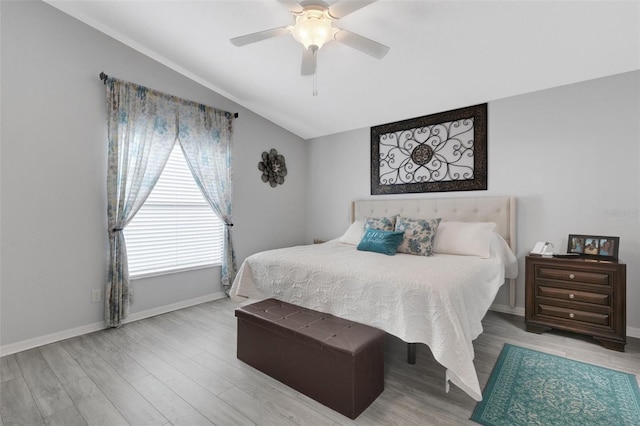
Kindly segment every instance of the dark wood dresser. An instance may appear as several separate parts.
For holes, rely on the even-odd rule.
[[[525,288],[525,322],[527,331],[539,334],[552,328],[590,335],[604,347],[623,352],[626,344],[626,265],[622,263],[586,259],[562,258],[551,258],[531,255],[526,257],[525,264],[526,269]]]

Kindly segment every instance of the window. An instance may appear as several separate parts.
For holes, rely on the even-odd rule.
[[[222,260],[224,224],[213,211],[202,195],[191,173],[178,143],[177,142],[158,181],[147,200],[124,230],[128,258],[130,278],[136,278],[205,267],[220,265]]]

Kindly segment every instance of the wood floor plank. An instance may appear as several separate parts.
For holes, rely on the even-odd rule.
[[[22,374],[16,360],[15,355],[8,355],[0,358],[0,382],[2,382],[20,377],[22,377]]]
[[[256,399],[280,411],[288,418],[295,422],[301,421],[316,425],[329,425],[335,422],[333,412],[327,408],[272,378],[240,362],[235,366],[207,355],[202,354],[197,357],[199,361],[210,368],[223,374],[227,374],[239,388]]]
[[[150,354],[138,361],[159,380],[174,391],[182,398],[215,424],[223,425],[232,424],[240,426],[249,425],[253,425],[254,423],[225,402],[190,378],[182,373],[154,354]],[[233,386],[225,387],[223,391],[228,389]]]
[[[257,424],[260,425],[280,425],[285,426],[298,424],[292,419],[286,416],[286,414],[269,404],[263,402],[246,392],[236,387],[232,387],[220,395],[220,398]]]
[[[47,362],[51,369],[57,377],[61,384],[75,381],[85,377],[87,377],[87,375],[84,371],[62,346],[59,342],[40,347],[40,351]]]
[[[116,345],[109,340],[104,338],[101,333],[92,333],[81,337],[83,341],[90,347],[116,371],[127,381],[132,382],[150,374]]]
[[[184,338],[184,334],[180,334],[179,332],[172,334],[173,327],[167,327],[168,322],[159,316],[151,318],[144,322],[136,324],[146,332],[151,335],[162,339],[168,345],[178,350],[185,355],[189,357],[194,356],[202,352],[202,349],[192,344],[186,339]],[[185,330],[185,333],[189,334],[191,330]]]
[[[166,344],[162,339],[152,334],[146,334],[143,329],[138,329],[135,327],[127,327],[126,330],[131,336],[144,344],[156,355],[165,361],[179,371],[215,395],[219,394],[232,386],[232,384],[220,376],[203,367],[186,355],[175,348]],[[202,354],[202,349],[197,351]]]
[[[56,376],[51,369],[38,348],[35,348],[16,354],[16,358],[26,382],[43,417],[49,417],[57,412],[73,406],[73,403]]]
[[[170,315],[160,315],[153,318],[153,321],[149,321],[149,323],[154,325],[162,330],[163,334],[172,336],[180,341],[185,340],[189,340],[195,337],[201,336],[201,331],[199,330],[191,324],[185,328],[185,321],[181,320],[179,316],[175,315],[173,311]],[[201,352],[196,351],[196,354]]]
[[[73,382],[69,382],[64,384],[63,385],[67,393],[73,401],[77,401],[84,398],[98,394],[102,394],[102,392],[88,375]]]
[[[128,422],[132,424],[163,425],[168,421],[165,417],[124,379],[104,360],[78,337],[62,342],[63,346],[85,371],[88,375],[104,394],[113,404]]]
[[[44,425],[44,420],[32,395],[22,375],[21,376],[0,383],[0,415],[4,424],[11,425]]]
[[[149,401],[174,425],[190,425],[194,426],[201,425],[213,425],[213,423],[206,418],[198,411],[186,402],[178,395],[153,376],[146,376],[133,383],[133,386]]]
[[[75,405],[66,409],[59,411],[54,414],[50,416],[45,418],[45,424],[48,426],[86,426],[87,424],[83,417],[80,413]]]
[[[255,380],[241,386],[241,389],[248,393],[264,404],[274,408],[296,423],[301,424],[311,424],[319,426],[333,424],[335,421],[324,413],[332,411],[321,405],[316,405],[312,408],[310,404],[302,403],[301,398],[307,401],[312,401],[311,399],[275,380],[256,371],[256,376],[261,380]],[[314,407],[320,407],[319,411]]]
[[[229,336],[236,333],[236,328],[235,317],[230,322],[228,318],[230,313],[225,310],[196,309],[201,305],[189,309],[181,310],[175,312],[174,320],[179,321],[183,324],[186,322],[193,328],[198,330],[198,336]],[[229,345],[235,342],[230,340]]]
[[[86,421],[88,425],[92,425],[99,426],[103,425],[116,426],[128,426],[130,425],[119,412],[103,394],[97,394],[83,399],[76,402],[76,407]]]
[[[64,386],[78,410],[88,425],[127,425],[129,424],[111,402],[88,376],[73,382],[66,383]]]
[[[123,331],[126,327],[126,325],[119,328],[112,328],[104,330],[102,334],[104,338],[117,346],[123,352],[127,354],[134,359],[145,356],[151,353],[149,349]]]
[[[235,339],[231,340],[227,338],[230,334],[235,334],[235,330],[221,331],[219,321],[212,319],[203,318],[199,319],[197,317],[187,316],[183,313],[176,313],[172,320],[182,328],[188,328],[194,332],[189,335],[184,337],[191,343],[206,350],[211,350],[213,345],[219,353],[223,353],[234,356],[235,354]],[[203,341],[206,344],[203,346]]]

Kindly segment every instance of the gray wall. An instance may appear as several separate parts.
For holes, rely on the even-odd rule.
[[[566,251],[568,233],[620,236],[620,259],[627,263],[627,321],[631,333],[640,338],[640,176],[640,71],[619,75],[489,102],[488,190],[480,192],[427,194],[432,197],[453,197],[503,195],[517,196],[518,243],[517,254],[520,261],[520,275],[517,281],[517,312],[522,313],[524,304],[524,257],[537,241],[551,241],[558,251]],[[351,200],[373,198],[370,194],[370,136],[368,128],[310,140],[309,190],[314,196],[308,205],[307,237],[329,239],[343,234],[349,223]],[[508,290],[506,285],[497,296],[496,304],[509,308]],[[324,164],[333,164],[330,172],[323,168]],[[425,194],[411,194],[404,197],[421,197]]]
[[[106,164],[107,156],[105,90],[97,75],[101,72],[188,99],[241,114],[236,122],[233,151],[234,195],[234,238],[238,263],[250,254],[266,249],[304,243],[305,227],[303,210],[306,186],[307,145],[298,137],[42,2],[9,2],[1,1],[1,67],[1,204],[0,345],[5,346],[26,341],[36,344],[53,337],[95,328],[103,319],[102,303],[91,303],[91,289],[104,289],[108,241],[106,230]],[[220,296],[219,267],[135,281],[131,316],[191,300]],[[274,189],[261,182],[257,165],[262,151],[275,148],[286,157],[289,174],[284,185]]]

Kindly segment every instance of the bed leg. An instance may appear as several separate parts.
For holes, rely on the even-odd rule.
[[[407,343],[407,360],[408,364],[416,364],[416,343]]]

